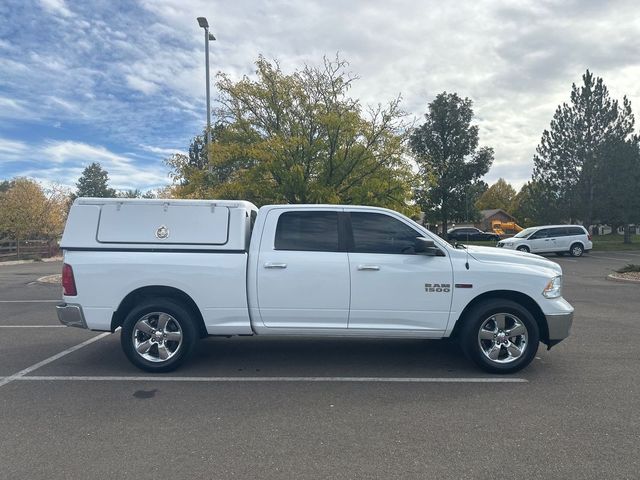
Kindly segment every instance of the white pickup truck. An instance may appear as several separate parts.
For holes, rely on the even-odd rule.
[[[265,335],[330,337],[427,338],[458,337],[465,354],[487,372],[510,373],[525,367],[535,356],[540,340],[550,347],[568,336],[574,308],[562,297],[562,273],[560,265],[533,254],[486,247],[455,248],[400,213],[376,207],[325,205],[272,205],[259,208],[246,201],[210,200],[159,200],[79,198],[72,205],[61,244],[64,254],[62,282],[64,303],[57,306],[58,319],[65,325],[113,332],[120,326],[123,351],[133,364],[150,372],[172,371],[187,358],[199,338],[207,336]]]

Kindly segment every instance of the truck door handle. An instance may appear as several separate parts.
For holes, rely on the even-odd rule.
[[[283,269],[287,267],[287,264],[285,263],[281,263],[267,262],[264,264],[264,268],[275,269]]]
[[[363,270],[372,271],[379,271],[380,269],[380,267],[376,265],[358,265],[357,269],[363,271]]]

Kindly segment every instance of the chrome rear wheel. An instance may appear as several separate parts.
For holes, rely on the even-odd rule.
[[[140,318],[133,327],[132,338],[135,351],[143,358],[151,362],[161,362],[168,361],[177,354],[183,343],[183,336],[182,329],[178,321],[174,317],[167,313],[161,312],[151,312]]]

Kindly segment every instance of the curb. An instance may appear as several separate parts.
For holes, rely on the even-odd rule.
[[[608,274],[606,278],[611,281],[623,283],[625,283],[640,284],[640,280],[630,279],[615,276],[614,274]]]
[[[41,277],[36,280],[38,283],[55,284],[61,284],[61,274],[51,274],[53,275],[49,275]]]
[[[36,262],[36,260],[16,260],[10,261],[0,262],[0,267],[5,266],[18,265],[22,264],[35,263],[45,263],[59,261],[63,260],[62,255],[57,257],[51,257],[40,260]]]

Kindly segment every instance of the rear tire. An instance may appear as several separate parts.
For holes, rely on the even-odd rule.
[[[516,372],[526,367],[534,358],[538,348],[540,338],[538,325],[530,312],[519,304],[510,300],[502,299],[489,299],[476,305],[460,320],[464,321],[460,334],[461,346],[466,356],[486,372],[502,374],[508,374]]]
[[[517,250],[523,252],[530,253],[530,251],[529,247],[525,245],[520,245],[522,246],[517,247]]]
[[[580,243],[575,243],[571,245],[569,252],[572,257],[580,257],[582,256],[584,252],[584,248],[582,244]]]
[[[156,373],[172,371],[179,367],[188,357],[192,352],[198,337],[197,330],[191,311],[179,302],[170,299],[158,298],[149,299],[132,309],[126,317],[122,325],[121,334],[121,345],[126,356],[134,365],[143,370]]]

